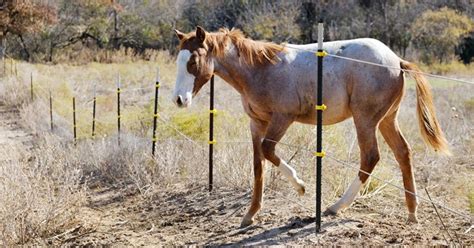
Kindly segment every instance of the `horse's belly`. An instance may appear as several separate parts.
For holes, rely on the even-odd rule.
[[[323,112],[323,125],[330,125],[338,123],[343,121],[353,116],[348,112],[341,112],[333,111],[331,112],[327,110]],[[297,116],[296,121],[299,122],[306,124],[316,125],[317,121],[316,111],[303,115],[301,115]]]

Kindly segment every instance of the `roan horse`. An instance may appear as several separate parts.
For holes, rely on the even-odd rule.
[[[240,93],[244,109],[251,119],[250,125],[254,154],[254,185],[251,205],[241,224],[245,226],[252,224],[255,216],[262,206],[264,169],[265,160],[269,160],[287,178],[301,196],[305,193],[304,182],[298,178],[295,170],[275,154],[276,143],[281,139],[290,125],[295,121],[314,125],[316,121],[316,96],[317,58],[314,53],[306,50],[317,51],[317,44],[299,45],[281,45],[248,39],[237,29],[220,29],[219,32],[210,33],[198,26],[195,32],[185,34],[177,30],[175,32],[180,41],[177,63],[178,71],[173,100],[179,107],[187,107],[204,84],[215,74],[222,78]],[[400,167],[405,189],[410,192],[416,192],[410,149],[398,126],[397,115],[404,92],[405,82],[403,69],[410,70],[416,80],[417,112],[421,133],[424,141],[437,151],[449,154],[448,146],[435,114],[430,87],[417,66],[400,58],[379,40],[365,38],[330,42],[325,42],[323,46],[328,53],[358,59],[389,66],[390,68],[378,67],[330,57],[324,58],[324,102],[328,109],[324,113],[323,125],[331,125],[353,117],[360,149],[360,172],[339,201],[326,210],[325,214],[334,214],[350,206],[369,176],[363,172],[371,173],[380,158],[376,135],[377,127],[394,153]],[[416,222],[417,197],[407,192],[405,193],[409,222]]]

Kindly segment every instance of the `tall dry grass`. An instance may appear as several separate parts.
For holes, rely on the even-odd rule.
[[[51,238],[81,221],[74,218],[74,209],[87,204],[87,196],[98,186],[131,186],[144,195],[178,184],[193,185],[205,185],[207,181],[207,169],[208,85],[203,89],[189,109],[176,109],[170,100],[175,74],[174,58],[165,53],[158,53],[153,61],[124,59],[124,63],[72,65],[50,65],[19,63],[19,76],[1,78],[1,101],[21,109],[21,123],[34,134],[34,149],[26,151],[17,151],[4,155],[16,162],[0,168],[0,221],[0,241],[5,245],[52,241]],[[415,172],[419,188],[429,187],[438,200],[465,211],[469,210],[469,198],[473,193],[472,172],[467,166],[474,158],[473,125],[472,87],[457,85],[435,88],[434,93],[438,116],[452,147],[454,156],[450,158],[436,156],[422,142],[417,125],[414,89],[408,88],[399,117],[401,128],[413,149]],[[247,117],[243,112],[238,94],[218,78],[216,82],[216,107],[219,111],[216,119],[215,186],[247,190],[252,186],[252,151]],[[307,195],[299,200],[305,204],[313,204],[315,179],[313,150],[315,137],[314,127],[295,123],[283,139],[277,149],[283,159],[289,160],[307,184]],[[383,180],[371,178],[363,191],[362,199],[386,209],[403,213],[403,193],[385,183],[392,182],[402,186],[400,172],[391,152],[379,134],[379,143],[382,158],[375,171],[375,176]],[[324,128],[324,148],[329,155],[357,166],[359,155],[356,136],[352,121],[348,121]],[[357,169],[336,162],[328,157],[324,160],[323,177],[324,206],[338,199],[357,173]],[[150,157],[153,92],[157,67],[161,68],[161,78],[158,138],[156,157]],[[266,166],[267,188],[297,198],[288,182]],[[122,123],[121,146],[117,146],[115,81],[118,73],[122,79]],[[76,96],[79,138],[76,146],[72,141],[72,96]],[[91,137],[93,84],[97,84],[97,136]],[[49,88],[52,92],[55,128],[50,131],[48,102]],[[33,102],[29,98],[29,81],[32,72],[35,95]]]

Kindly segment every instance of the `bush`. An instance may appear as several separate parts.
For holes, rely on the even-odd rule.
[[[430,64],[436,60],[441,63],[449,61],[453,59],[454,49],[459,43],[461,37],[471,31],[474,26],[474,22],[467,16],[456,13],[456,11],[446,8],[446,7],[436,11],[429,10],[423,13],[420,17],[416,19],[412,26],[413,37],[413,41],[416,48],[421,50],[421,58],[423,62]]]

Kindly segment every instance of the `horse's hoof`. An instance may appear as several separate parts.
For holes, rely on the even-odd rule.
[[[302,182],[298,182],[298,184],[299,184],[297,188],[297,193],[298,191],[299,196],[303,196],[305,193],[305,189],[304,182],[300,181]]]
[[[330,207],[328,208],[323,212],[323,216],[335,216],[337,215],[337,211],[334,210]]]
[[[252,225],[254,221],[253,218],[247,218],[245,216],[241,223],[240,228],[242,228]]]
[[[419,223],[417,217],[415,213],[409,213],[408,215],[407,224],[415,224]]]

